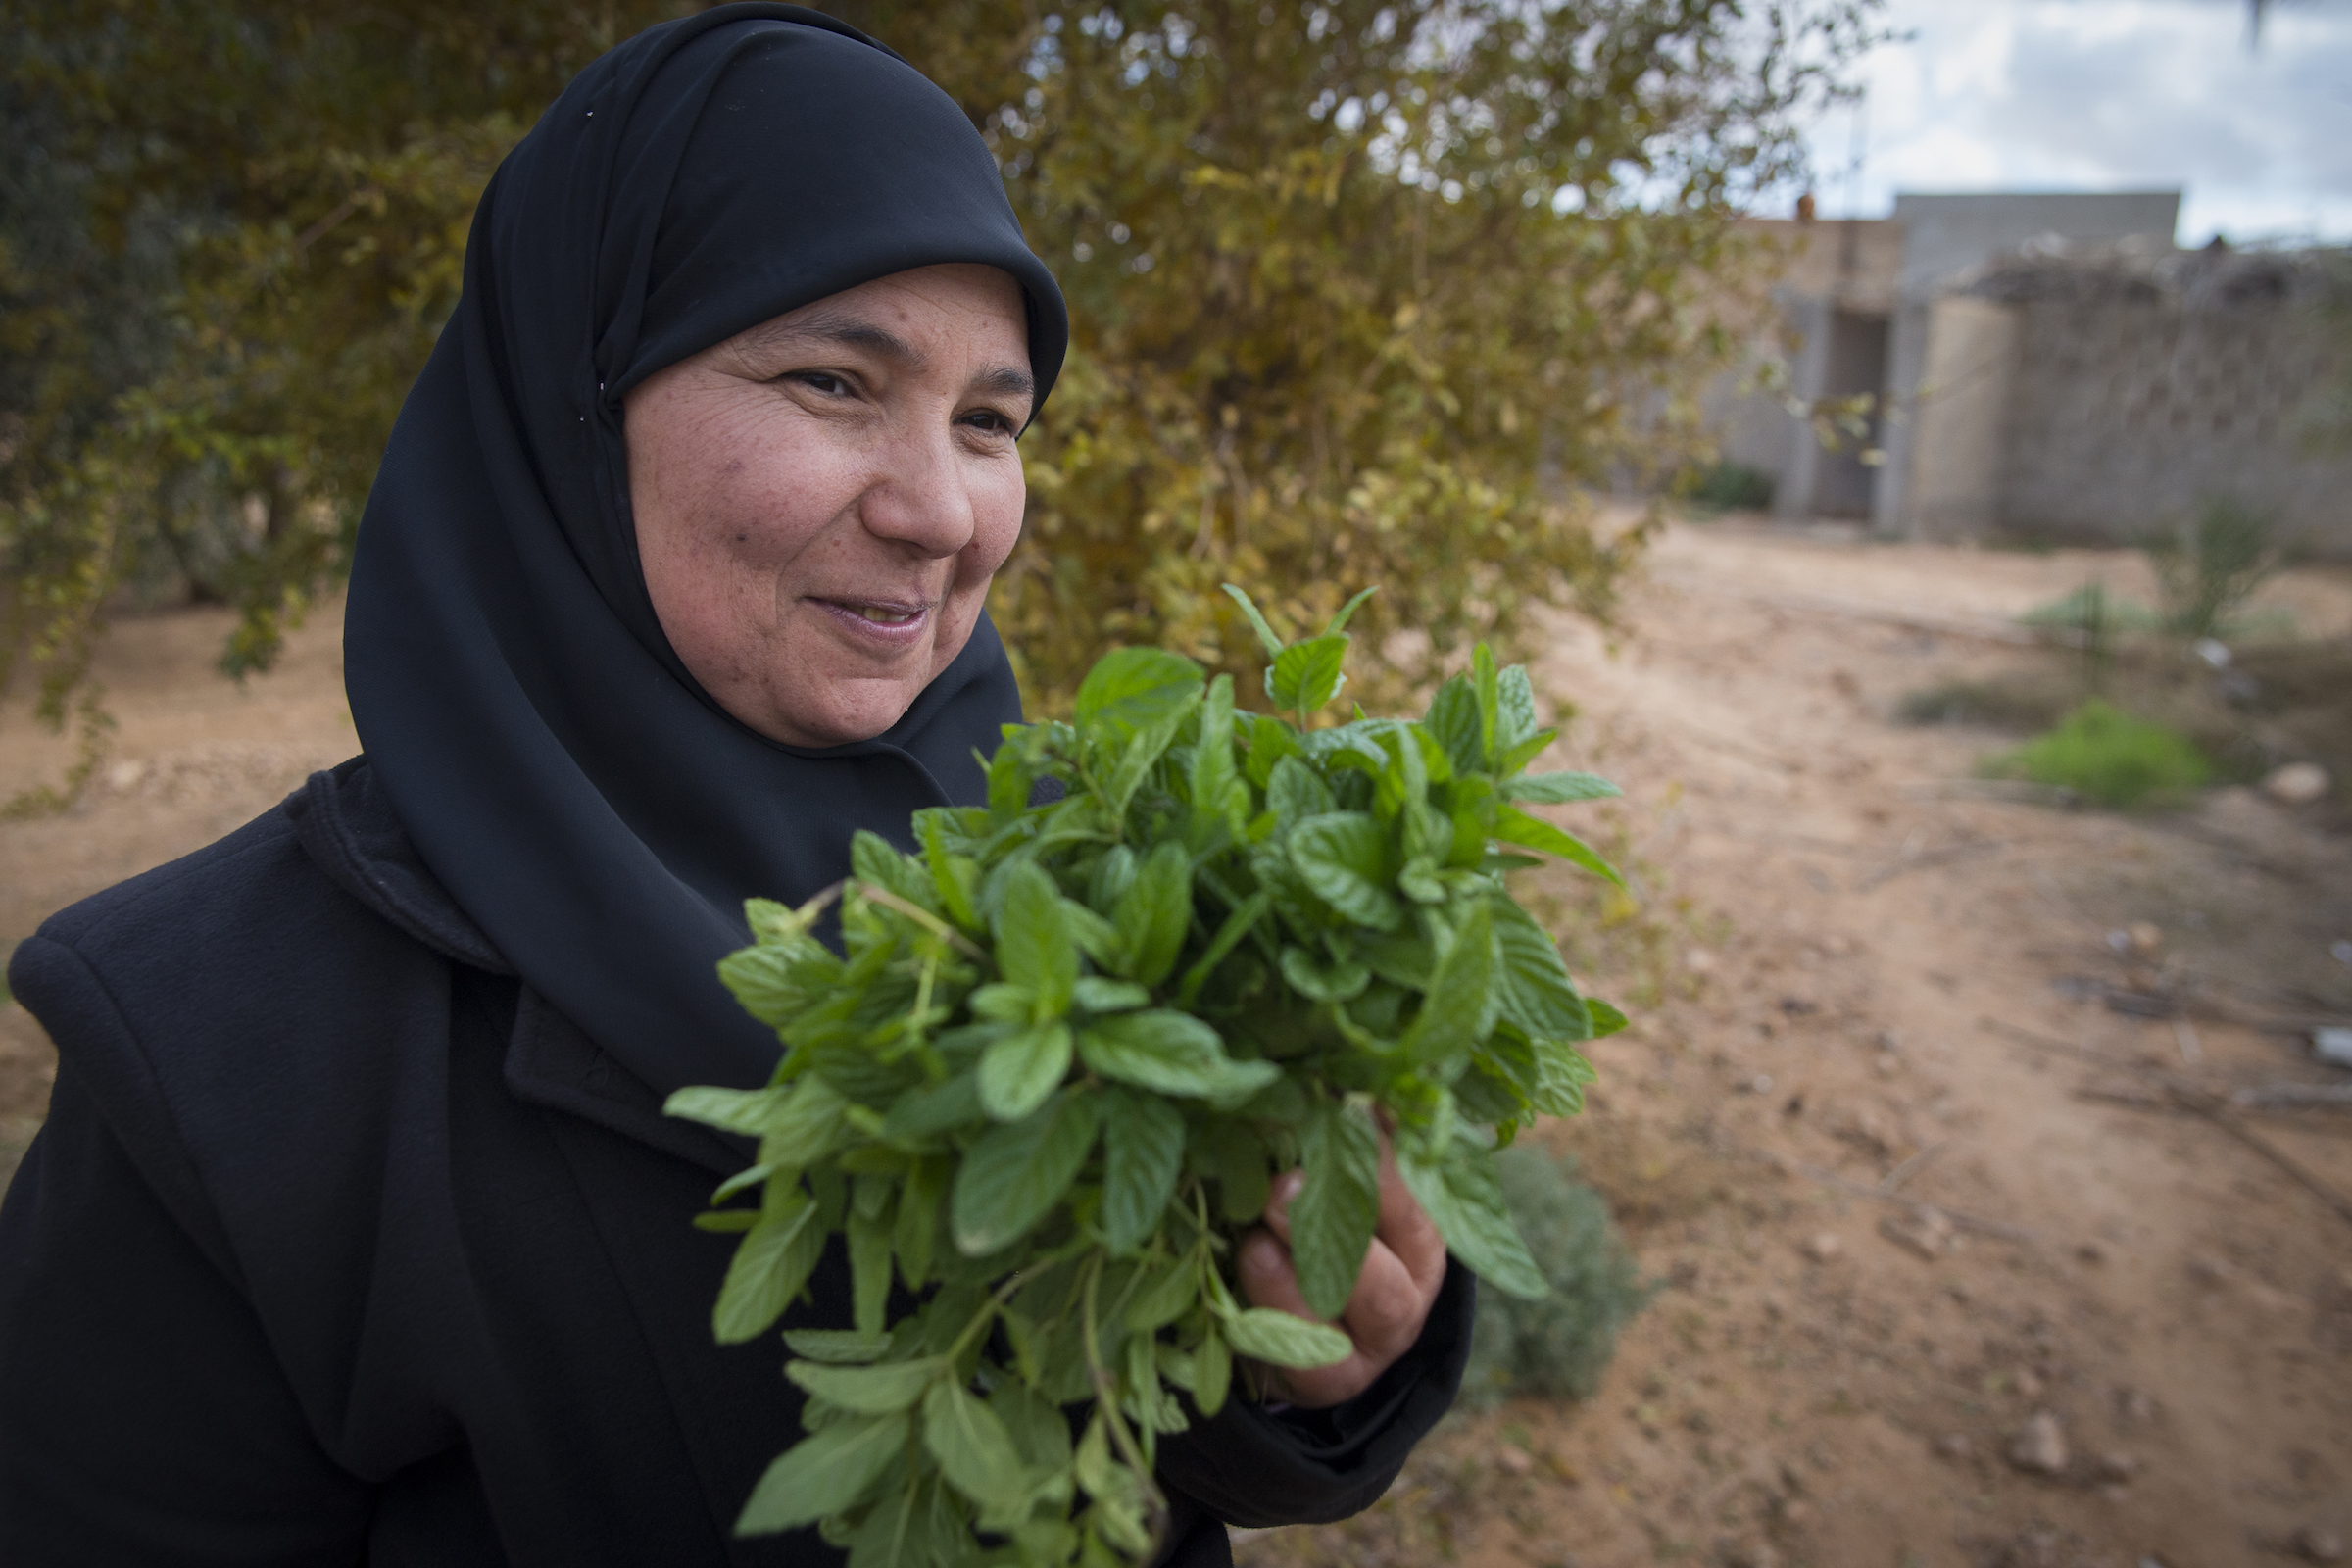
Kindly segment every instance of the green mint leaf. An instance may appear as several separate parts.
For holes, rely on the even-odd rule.
[[[920,1291],[932,1275],[932,1262],[939,1225],[940,1203],[948,1185],[949,1161],[942,1155],[915,1160],[906,1175],[893,1229],[892,1245],[903,1280],[910,1291]]]
[[[850,1331],[804,1329],[785,1331],[784,1343],[799,1357],[831,1365],[853,1365],[869,1363],[878,1359],[888,1350],[890,1343],[887,1339],[866,1337]]]
[[[993,759],[980,759],[987,774],[987,800],[992,823],[1001,826],[1016,819],[1027,809],[1038,774],[1026,745],[1016,740],[1014,732],[1020,727],[1008,725],[1005,744],[1000,746]]]
[[[795,1192],[760,1217],[735,1250],[714,1306],[712,1324],[714,1337],[719,1344],[742,1344],[764,1333],[778,1318],[812,1271],[824,1240],[823,1228],[817,1221],[816,1206],[806,1195]]]
[[[1493,990],[1496,958],[1493,920],[1483,903],[1473,908],[1437,961],[1420,1010],[1403,1041],[1408,1056],[1418,1062],[1441,1061],[1477,1044],[1492,1026],[1497,1002]]]
[[[1168,750],[1191,708],[1200,701],[1200,693],[1197,685],[1179,706],[1150,725],[1137,730],[1125,739],[1122,749],[1115,752],[1116,762],[1101,790],[1103,807],[1114,822],[1122,819],[1135,793]]]
[[[1509,1295],[1538,1300],[1551,1289],[1519,1236],[1507,1211],[1487,1151],[1460,1137],[1448,1144],[1440,1158],[1428,1159],[1407,1146],[1397,1149],[1398,1166],[1407,1186],[1445,1238],[1451,1252],[1483,1280]]]
[[[1363,939],[1357,944],[1356,956],[1381,978],[1415,991],[1427,991],[1435,968],[1436,952],[1426,938],[1408,934],[1394,934]]]
[[[1565,1041],[1540,1040],[1535,1042],[1536,1083],[1528,1098],[1529,1104],[1541,1114],[1556,1116],[1576,1115],[1585,1108],[1585,1087],[1598,1076],[1581,1054]]]
[[[1146,987],[1160,985],[1172,970],[1190,927],[1192,915],[1192,864],[1183,844],[1164,840],[1146,858],[1114,906],[1113,921],[1129,958],[1129,974]]]
[[[1290,1246],[1303,1298],[1311,1310],[1325,1319],[1338,1319],[1351,1295],[1377,1226],[1379,1214],[1379,1151],[1377,1134],[1365,1113],[1340,1102],[1326,1102],[1308,1123],[1301,1149],[1305,1183],[1289,1206]]]
[[[803,1526],[855,1505],[904,1448],[912,1424],[909,1413],[843,1421],[816,1432],[774,1460],[757,1485],[734,1528],[737,1537],[769,1534]]]
[[[1543,729],[1522,739],[1504,751],[1496,762],[1494,770],[1498,775],[1515,775],[1552,743],[1557,737],[1557,730]]]
[[[1214,1417],[1224,1404],[1230,1388],[1231,1352],[1223,1337],[1211,1325],[1193,1353],[1193,1395],[1196,1405],[1205,1417]]]
[[[1284,648],[1283,642],[1274,632],[1249,595],[1236,584],[1227,583],[1222,585],[1225,591],[1240,607],[1258,637],[1269,660],[1279,658]]]
[[[1059,1021],[1031,1027],[993,1042],[982,1054],[977,1072],[980,1102],[992,1120],[1013,1123],[1029,1115],[1059,1086],[1070,1065],[1073,1039],[1068,1024]]]
[[[1494,838],[1553,855],[1577,864],[1621,888],[1625,886],[1622,876],[1584,843],[1549,822],[1529,815],[1512,807],[1504,806],[1498,810],[1493,832]]]
[[[720,1234],[738,1234],[754,1228],[760,1216],[757,1210],[738,1208],[709,1210],[696,1214],[690,1222],[698,1229]],[[755,1167],[760,1173],[759,1179],[764,1180],[767,1173],[764,1167]]]
[[[949,827],[944,809],[934,808],[916,813],[927,864],[938,893],[938,906],[949,918],[967,933],[977,933],[985,928],[976,907],[978,863],[964,855],[953,853],[949,847]]]
[[[1332,701],[1345,684],[1343,666],[1349,639],[1341,636],[1319,638],[1284,649],[1266,674],[1268,698],[1281,710],[1311,712]]]
[[[1287,723],[1271,715],[1253,714],[1237,717],[1237,723],[1246,722],[1250,729],[1246,773],[1251,784],[1261,790],[1267,787],[1272,770],[1284,757],[1304,755],[1298,735]]]
[[[811,1072],[800,1078],[761,1141],[760,1161],[778,1166],[801,1168],[815,1164],[850,1136],[844,1115],[851,1102],[823,1077]]]
[[[786,1377],[807,1392],[850,1411],[869,1415],[889,1414],[910,1408],[950,1368],[938,1357],[918,1360],[881,1365],[843,1365],[805,1360],[790,1361],[785,1368]]]
[[[1515,770],[1515,765],[1506,765],[1500,759],[1537,733],[1541,727],[1531,683],[1524,665],[1513,665],[1500,671],[1497,679],[1495,724],[1490,755],[1498,758],[1495,772],[1502,773]]]
[[[1470,679],[1459,673],[1445,682],[1434,697],[1422,722],[1423,728],[1446,752],[1453,774],[1464,774],[1481,769],[1484,760],[1479,699]]]
[[[1389,837],[1375,817],[1359,812],[1335,812],[1304,819],[1291,830],[1288,845],[1291,861],[1306,888],[1347,921],[1385,931],[1396,930],[1404,923],[1403,907],[1387,887],[1392,875],[1387,860],[1390,850]]]
[[[1179,985],[1178,1001],[1189,1006],[1216,967],[1267,913],[1273,903],[1271,895],[1262,891],[1248,898],[1228,915],[1193,966],[1187,970]]]
[[[1531,1037],[1575,1041],[1590,1037],[1592,1022],[1584,1001],[1576,991],[1553,938],[1524,908],[1508,899],[1492,899],[1486,906],[1493,923],[1499,960],[1500,1013]]]
[[[794,1089],[791,1085],[749,1091],[692,1085],[674,1092],[665,1100],[662,1113],[747,1136],[764,1136],[781,1117]]]
[[[934,1383],[923,1400],[923,1441],[951,1486],[984,1507],[1026,1491],[1024,1472],[1009,1429],[993,1409],[953,1381]]]
[[[910,1089],[901,1095],[884,1118],[883,1137],[895,1143],[913,1144],[984,1118],[975,1073],[965,1072],[935,1086]]]
[[[1056,1017],[1067,1011],[1078,970],[1078,951],[1062,913],[1062,900],[1051,876],[1032,861],[1015,865],[1006,878],[1003,900],[995,917],[996,956],[1007,982],[1028,988],[1037,999],[1038,1012],[1045,1017]]]
[[[940,912],[938,887],[925,864],[905,855],[878,835],[860,828],[852,837],[852,874],[858,880],[882,889],[934,913]]]
[[[1286,756],[1274,763],[1265,787],[1267,808],[1276,813],[1281,827],[1285,830],[1307,818],[1336,812],[1339,806],[1330,788],[1316,772],[1297,756]]]
[[[1079,731],[1099,735],[1122,750],[1129,737],[1177,717],[1199,697],[1204,681],[1200,665],[1179,655],[1155,649],[1129,648],[1112,651],[1097,662],[1083,681],[1074,701],[1074,720]]]
[[[1222,1319],[1226,1338],[1235,1351],[1280,1367],[1308,1368],[1330,1365],[1343,1361],[1354,1352],[1354,1344],[1348,1334],[1326,1324],[1312,1323],[1277,1309],[1252,1307]]]
[[[853,1279],[853,1325],[858,1334],[880,1337],[886,1332],[886,1308],[893,1276],[893,1249],[892,1228],[883,1214],[869,1215],[853,1208],[848,1224],[848,1246]],[[860,1189],[870,1182],[882,1182],[885,1194],[896,1189],[885,1177],[858,1176]]]
[[[1152,1009],[1099,1018],[1079,1033],[1078,1052],[1087,1066],[1099,1075],[1160,1094],[1186,1098],[1223,1098],[1256,1092],[1281,1074],[1273,1062],[1229,1060],[1216,1030],[1193,1015],[1172,1009]]]
[[[1324,632],[1325,639],[1336,637],[1343,631],[1356,610],[1366,601],[1378,592],[1378,584],[1363,589],[1350,598],[1331,621]]]
[[[1361,993],[1372,979],[1371,970],[1353,959],[1335,959],[1318,956],[1297,946],[1288,946],[1281,952],[1280,966],[1283,976],[1297,992],[1316,1002],[1344,1002]]]
[[[1151,995],[1146,986],[1133,981],[1115,980],[1101,976],[1088,975],[1079,977],[1073,993],[1076,1006],[1093,1012],[1105,1013],[1129,1010],[1150,1004]]]
[[[1491,650],[1483,641],[1474,650],[1472,678],[1480,728],[1480,759],[1482,763],[1499,754],[1497,739],[1499,700],[1498,674]]]
[[[1510,778],[1502,785],[1502,793],[1508,798],[1542,804],[1559,804],[1619,797],[1623,793],[1614,783],[1588,772],[1562,771]]]
[[[1586,1004],[1592,1025],[1590,1039],[1600,1039],[1620,1032],[1628,1026],[1628,1020],[1622,1012],[1611,1004],[1596,999],[1586,998]]]
[[[952,1200],[952,1226],[958,1250],[967,1256],[981,1257],[1013,1244],[1044,1218],[1063,1197],[1093,1149],[1101,1114],[1099,1097],[1081,1086],[1068,1087],[1021,1122],[997,1126],[970,1147],[955,1179]]]
[[[1247,1124],[1221,1115],[1195,1123],[1189,1128],[1188,1158],[1196,1172],[1219,1188],[1221,1216],[1230,1224],[1249,1224],[1260,1218],[1268,1200],[1271,1178],[1266,1146]]]
[[[1235,723],[1232,677],[1219,675],[1211,682],[1200,710],[1200,733],[1194,747],[1187,783],[1193,808],[1193,830],[1197,843],[1209,843],[1217,823],[1229,823],[1248,808],[1247,795],[1239,791],[1240,775],[1236,765],[1233,742]]]
[[[1115,1088],[1104,1095],[1103,1115],[1104,1174],[1101,1217],[1105,1243],[1114,1252],[1128,1251],[1152,1234],[1175,1192],[1182,1162],[1186,1128],[1181,1114],[1163,1100]]]
[[[1031,1388],[1019,1382],[1007,1381],[991,1394],[989,1404],[1004,1424],[1023,1462],[1035,1470],[1065,1471],[1072,1461],[1073,1444],[1067,1421],[1061,1410]]]
[[[719,978],[746,1010],[771,1027],[782,1028],[808,1005],[811,995],[795,979],[796,956],[790,949],[758,944],[735,952],[722,958],[717,966]]]
[[[1133,1298],[1123,1318],[1129,1332],[1147,1336],[1185,1315],[1200,1298],[1195,1255],[1189,1253],[1163,1262],[1146,1285]]]

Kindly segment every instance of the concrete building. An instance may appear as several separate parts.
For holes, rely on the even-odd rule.
[[[2300,433],[2313,398],[2343,373],[2341,338],[2313,330],[2311,308],[2330,286],[2330,257],[2176,251],[2179,191],[2094,194],[1899,195],[1889,220],[1751,224],[1784,257],[1758,350],[1766,384],[1740,397],[1721,388],[1712,404],[1726,460],[1771,474],[1780,515],[1865,518],[1886,536],[1955,538],[2008,532],[2109,542],[2133,539],[2216,497],[2270,509],[2319,553],[2352,557],[2352,464],[2314,455]]]

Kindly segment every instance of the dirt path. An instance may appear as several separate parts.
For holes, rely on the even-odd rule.
[[[1581,706],[1572,755],[1627,786],[1618,821],[1648,900],[1613,932],[1583,923],[1599,979],[1642,1022],[1594,1053],[1604,1078],[1589,1116],[1551,1134],[1610,1196],[1660,1292],[1592,1400],[1567,1409],[1525,1400],[1464,1423],[1430,1447],[1382,1506],[1351,1527],[1270,1533],[1244,1547],[1249,1563],[1632,1564],[1670,1559],[1743,1565],[2216,1565],[2256,1561],[2307,1530],[2352,1535],[2352,1220],[2216,1124],[2167,1106],[2167,1073],[2187,1086],[2328,1079],[2291,1038],[2215,1019],[2312,1009],[2280,996],[2300,989],[2352,1016],[2352,973],[2328,950],[2352,931],[2352,845],[2242,789],[2219,791],[2192,814],[2134,819],[1970,798],[1947,787],[2006,737],[1888,722],[1903,693],[2033,656],[2004,641],[2009,616],[2100,575],[2140,595],[2129,559],[1885,549],[1752,531],[1679,529],[1660,545],[1615,659],[1589,630],[1566,628],[1538,684]],[[2352,1116],[2249,1116],[2255,1136],[2352,1195]],[[2279,596],[2311,629],[2352,630],[2352,597],[2341,580],[2304,579]],[[2182,988],[2203,977],[2205,997],[2181,1022],[2112,1011],[2103,987]],[[2011,1462],[2020,1432],[2055,1422],[2043,1474]],[[2136,921],[2158,928],[2146,953],[2110,946]]]
[[[1660,1296],[1631,1331],[1599,1396],[1577,1407],[1523,1401],[1450,1427],[1377,1510],[1347,1526],[1260,1535],[1242,1546],[1248,1563],[1616,1565],[1677,1559],[1739,1567],[2257,1563],[2310,1530],[2352,1538],[2352,1221],[2230,1129],[2241,1128],[2337,1194],[2352,1194],[2352,1114],[2200,1114],[2168,1096],[2327,1077],[2289,1036],[2241,1021],[2352,1008],[2352,972],[2328,949],[2352,934],[2352,842],[2242,789],[2214,792],[2193,813],[2138,818],[2054,811],[1951,789],[2002,736],[1888,722],[1903,693],[2036,656],[2004,640],[2009,616],[2098,576],[2144,597],[2129,559],[1899,550],[1721,527],[1669,533],[1613,655],[1590,629],[1565,624],[1538,682],[1580,705],[1572,757],[1627,785],[1612,827],[1643,898],[1599,914],[1586,886],[1552,884],[1572,952],[1641,1022],[1595,1054],[1605,1077],[1588,1117],[1549,1133],[1611,1197]],[[0,943],[14,942],[51,908],[225,831],[350,749],[331,614],[306,628],[284,669],[240,693],[203,671],[220,627],[185,614],[127,622],[109,643],[103,673],[123,727],[102,785],[73,817],[0,827]],[[38,1115],[47,1052],[22,1009],[0,1009],[0,1113],[22,1138]],[[2352,631],[2352,584],[2311,576],[2278,594],[2308,630]],[[60,758],[8,716],[0,790],[15,789]],[[2107,1004],[2115,991],[2190,997],[2181,1018],[2137,1016]],[[2011,1446],[2029,1425],[2043,1432],[2046,1473],[2012,1464]]]

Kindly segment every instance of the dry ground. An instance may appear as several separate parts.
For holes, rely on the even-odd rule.
[[[1566,878],[1546,885],[1575,957],[1641,1021],[1595,1054],[1605,1078],[1587,1117],[1548,1132],[1610,1196],[1659,1292],[1593,1400],[1566,1407],[1524,1401],[1451,1424],[1377,1509],[1350,1525],[1254,1536],[1241,1554],[1259,1566],[1334,1563],[1862,1565],[2217,1565],[2280,1560],[2303,1531],[2352,1536],[2352,1219],[2285,1168],[2352,1194],[2352,1116],[2330,1111],[2200,1113],[2209,1090],[2327,1079],[2286,1023],[2352,1013],[2352,972],[2328,949],[2352,935],[2352,841],[2333,803],[2291,812],[2241,787],[2176,813],[2123,818],[1999,800],[1964,780],[2002,735],[1889,721],[1904,693],[2047,657],[2003,641],[2005,618],[2100,575],[2145,599],[2127,559],[1925,551],[1715,524],[1666,536],[1615,648],[1564,622],[1538,685],[1580,706],[1566,760],[1611,772],[1629,793],[1599,832],[1637,871],[1641,901],[1606,908]],[[283,669],[238,690],[205,672],[222,625],[184,613],[124,620],[107,643],[102,671],[122,728],[90,800],[66,818],[0,825],[0,945],[14,943],[52,908],[221,833],[353,749],[330,614],[304,630]],[[50,1058],[24,1012],[0,1009],[0,1140],[36,1126]],[[2352,581],[2306,574],[2274,592],[2311,634],[2352,633]],[[11,711],[0,730],[0,793],[34,781],[66,756]],[[2043,1414],[2061,1439],[2044,1473],[2011,1463],[2016,1434]]]

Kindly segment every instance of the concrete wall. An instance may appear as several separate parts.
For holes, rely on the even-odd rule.
[[[1916,536],[1944,540],[1981,538],[2000,526],[2008,416],[2013,406],[2022,311],[2017,307],[1965,297],[1947,297],[1929,306],[1920,390],[1912,414],[1911,460],[1904,512]]]
[[[1906,510],[1915,489],[1914,461],[1930,357],[1932,301],[1996,258],[2010,253],[2101,246],[2169,253],[2178,222],[2179,190],[2116,193],[1897,193],[1894,220],[1906,236],[1892,316],[1886,388],[1890,413],[1872,507],[1874,522],[1882,533],[1918,535],[1924,523]]]
[[[2352,457],[2314,456],[2302,441],[2305,413],[2326,384],[2343,373],[2345,346],[2307,306],[2263,288],[2203,287],[2194,273],[2170,285],[2118,286],[2100,295],[2061,292],[2018,300],[2014,389],[2005,419],[1998,517],[2004,528],[2054,538],[2125,543],[2192,513],[2208,499],[2228,498],[2273,511],[2317,554],[2352,560]]]

